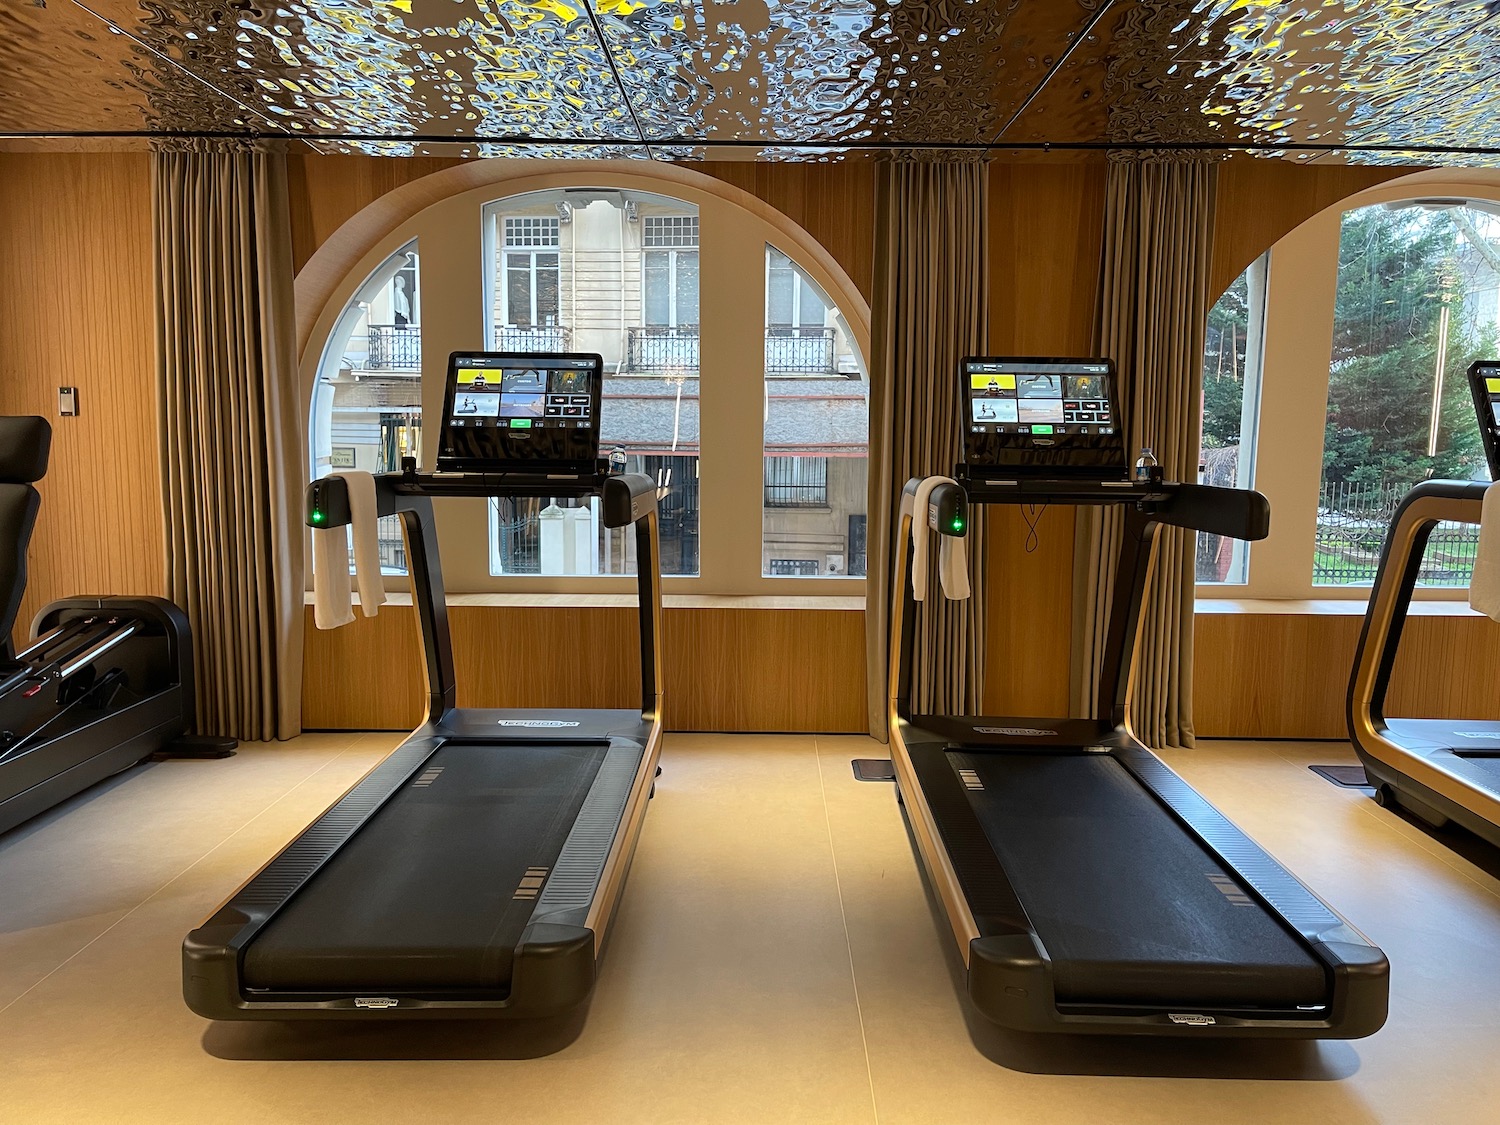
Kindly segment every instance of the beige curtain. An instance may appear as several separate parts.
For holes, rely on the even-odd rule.
[[[1199,405],[1217,170],[1212,161],[1111,160],[1108,175],[1100,292],[1095,337],[1097,353],[1116,360],[1132,460],[1142,446],[1151,446],[1168,479],[1196,481],[1199,450]],[[1193,745],[1192,691],[1195,536],[1178,529],[1161,530],[1153,575],[1146,598],[1130,713],[1134,733],[1152,747]],[[1076,714],[1092,714],[1119,543],[1119,512],[1080,508],[1075,554],[1072,706]]]
[[[298,517],[303,479],[289,212],[284,154],[277,152],[200,148],[153,153],[154,227],[158,300],[158,371],[169,594],[189,615],[195,645],[197,730],[253,740],[293,737],[300,732],[303,575],[302,531]]]
[[[959,360],[986,350],[988,289],[987,236],[987,166],[978,162],[894,162],[882,166],[878,183],[871,379],[866,634],[869,731],[878,738],[886,738],[887,655],[894,520],[902,487],[910,477],[951,473],[961,454]],[[934,589],[919,607],[913,679],[913,707],[922,712],[981,713],[984,675],[985,575],[986,549],[983,520],[972,518],[968,538],[972,599],[951,604]]]

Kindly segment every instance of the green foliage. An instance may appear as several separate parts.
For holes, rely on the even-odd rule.
[[[1202,444],[1206,449],[1237,445],[1240,438],[1249,314],[1247,275],[1242,274],[1212,308],[1208,317],[1202,378],[1203,408]]]
[[[1482,450],[1464,373],[1471,361],[1494,351],[1494,323],[1475,323],[1463,300],[1474,263],[1453,220],[1447,213],[1366,207],[1343,216],[1324,458],[1324,479],[1329,482],[1413,484],[1430,476],[1468,478],[1482,462]],[[1436,456],[1427,455],[1443,305],[1449,312]]]

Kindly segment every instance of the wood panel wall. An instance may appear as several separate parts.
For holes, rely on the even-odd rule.
[[[990,208],[991,307],[990,347],[994,354],[1083,355],[1091,353],[1100,261],[1106,166],[1101,162],[994,164],[991,171]],[[986,674],[986,709],[996,714],[1059,715],[1068,713],[1074,523],[1071,509],[1054,509],[1041,513],[1033,529],[1018,509],[1003,509],[990,515],[991,582],[987,621],[992,648]],[[1214,295],[1222,292],[1249,263],[1302,221],[1343,197],[1402,173],[1399,169],[1332,166],[1303,167],[1283,161],[1240,158],[1225,162],[1221,169],[1211,275]]]
[[[992,166],[988,212],[990,273],[989,348],[996,355],[1090,355],[1102,243],[1105,165],[1093,162],[996,164]],[[984,703],[989,713],[1017,715],[1067,715],[1069,708],[1074,511],[1063,506],[1036,512],[1008,506],[987,511],[991,566],[986,623],[989,641]]]
[[[53,441],[48,474],[39,487],[43,503],[31,544],[29,585],[14,632],[23,639],[38,608],[55,598],[83,594],[161,594],[166,586],[156,402],[150,170],[146,154],[29,153],[0,156],[0,414],[41,414],[53,424]],[[79,417],[57,417],[58,386],[79,387]]]
[[[671,730],[750,731],[860,731],[864,726],[865,704],[863,612],[855,610],[784,611],[715,607],[665,609],[663,636],[665,722]],[[539,706],[631,707],[639,704],[634,608],[454,606],[449,612],[461,707]],[[412,729],[421,719],[425,687],[415,616],[410,607],[392,606],[335,631],[317,631],[307,610],[304,687],[304,725],[316,729]],[[528,637],[545,637],[545,643],[529,648]]]
[[[164,586],[154,361],[149,158],[144,154],[0,153],[0,413],[42,413],[54,422],[55,441],[21,625],[47,600],[77,592],[160,593]],[[682,729],[862,729],[863,684],[816,669],[858,666],[863,620],[849,611],[672,610],[667,617],[673,726]],[[1105,168],[1100,163],[1030,162],[993,166],[990,204],[991,348],[999,353],[1087,352],[1091,340]],[[1249,614],[1201,616],[1195,665],[1200,733],[1253,736],[1339,737],[1343,681],[1358,619]],[[1035,550],[1026,550],[1028,529],[1016,511],[991,519],[992,577],[988,695],[992,710],[1045,714],[1066,709],[1072,531],[1070,513],[1054,509],[1041,514]],[[357,708],[396,730],[411,724],[422,686],[414,631],[395,610],[332,635],[309,630],[307,699],[310,725],[323,725]],[[1399,170],[1293,166],[1284,162],[1235,160],[1222,169],[1213,276],[1220,289],[1276,238],[1319,209]],[[821,240],[867,294],[872,274],[875,168],[871,165],[775,165],[708,162],[698,166],[784,210]],[[389,190],[453,163],[447,160],[298,155],[291,158],[294,245],[299,266],[346,219]],[[1476,619],[1428,618],[1413,622],[1394,690],[1392,710],[1443,707],[1479,714],[1487,707],[1453,662],[1495,656],[1496,631]],[[509,619],[478,608],[455,610],[455,642],[470,661],[488,661],[486,640]],[[618,632],[605,610],[586,612],[583,634],[606,642]],[[56,387],[79,386],[82,417],[56,418]],[[540,686],[523,668],[516,691]],[[614,680],[597,668],[602,699]]]
[[[1204,737],[1340,739],[1346,737],[1345,696],[1363,618],[1357,614],[1239,613],[1198,613],[1194,667],[1194,703],[1197,734]],[[1495,692],[1492,670],[1500,660],[1500,626],[1481,617],[1412,616],[1405,627],[1387,701],[1388,715],[1412,717],[1500,719],[1500,693]]]

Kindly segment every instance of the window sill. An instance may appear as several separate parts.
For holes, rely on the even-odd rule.
[[[1276,599],[1218,599],[1198,598],[1195,604],[1195,613],[1203,615],[1268,615],[1345,616],[1364,617],[1368,603],[1362,599],[1282,600]],[[1483,615],[1471,609],[1466,600],[1412,600],[1407,616],[1458,617],[1479,617]]]
[[[663,594],[664,609],[685,609],[807,611],[864,611],[866,602],[863,596],[715,595]],[[449,593],[446,600],[448,607],[495,607],[518,608],[554,607],[573,608],[608,608],[635,607],[635,595],[594,592],[566,593],[529,592],[525,593]],[[398,607],[411,605],[411,595],[405,592],[388,592],[385,605]],[[305,593],[304,604],[310,606],[314,603],[311,591]]]

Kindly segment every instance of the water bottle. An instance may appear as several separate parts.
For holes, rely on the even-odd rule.
[[[1134,467],[1134,477],[1137,483],[1146,484],[1156,483],[1162,481],[1162,471],[1159,463],[1154,455],[1151,447],[1144,445]]]

